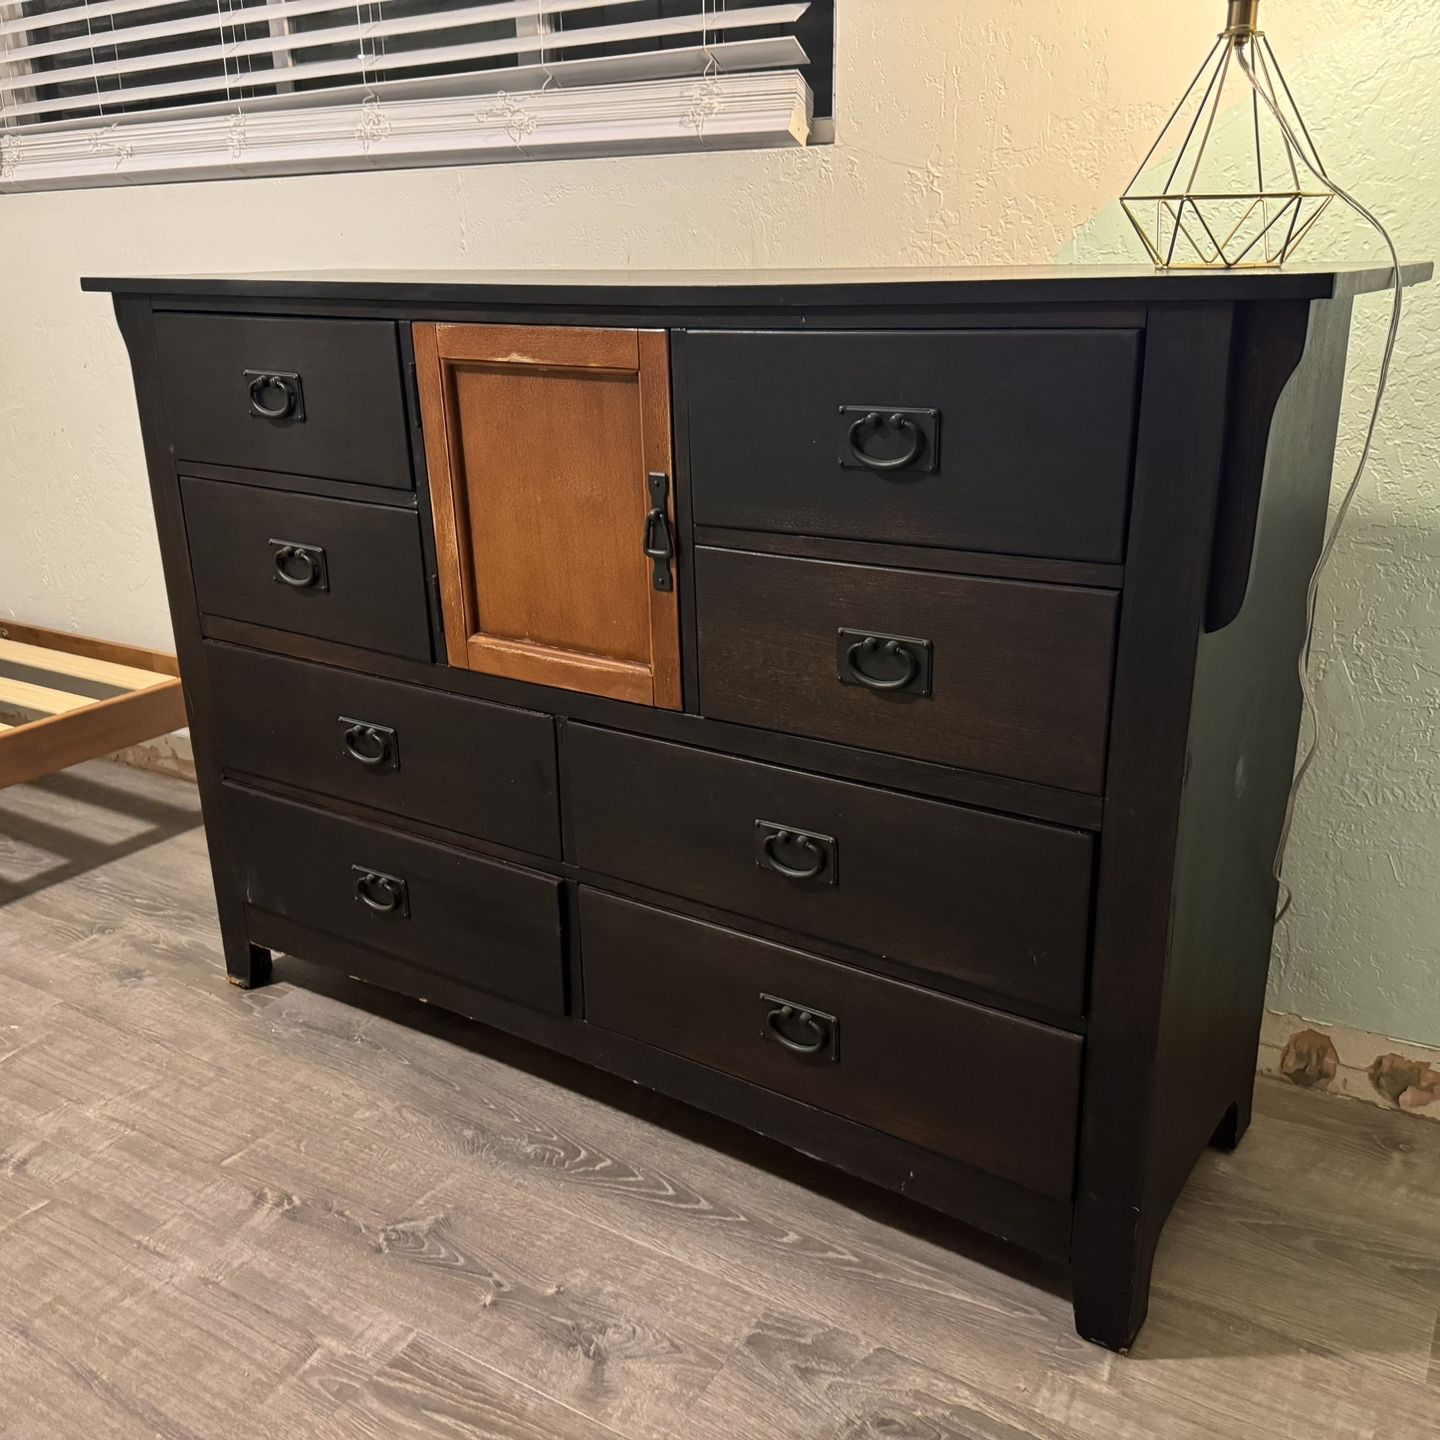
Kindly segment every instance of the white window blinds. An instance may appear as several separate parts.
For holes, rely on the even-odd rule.
[[[801,69],[812,61],[804,46],[811,0],[368,0],[0,0],[0,189],[28,189],[246,174],[772,143],[805,144],[813,101]]]

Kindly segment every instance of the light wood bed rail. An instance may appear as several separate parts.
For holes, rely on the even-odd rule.
[[[0,620],[0,788],[19,783],[134,745],[184,726],[187,720],[177,662],[171,654]]]

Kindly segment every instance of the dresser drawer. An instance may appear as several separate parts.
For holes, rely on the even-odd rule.
[[[1135,424],[1139,337],[1134,330],[1001,330],[840,333],[699,333],[688,336],[693,507],[697,524],[1103,562],[1122,560]]]
[[[181,479],[186,528],[199,608],[205,614],[296,632],[414,659],[433,658],[418,516],[410,509],[323,498],[189,477]]]
[[[207,646],[216,740],[222,765],[228,773],[243,773],[331,795],[533,853],[560,858],[554,728],[548,716],[230,646]]]
[[[1094,840],[1086,834],[605,730],[572,724],[565,732],[567,793],[577,863],[583,867],[875,954],[879,957],[1050,1009],[1078,1014],[1083,1009]]]
[[[1073,1182],[1082,1042],[1079,1037],[713,926],[582,887],[580,910],[587,1021],[915,1143],[1055,1198],[1069,1199]]]
[[[1118,597],[1106,591],[815,561],[701,547],[696,554],[701,709],[708,717],[796,733],[1088,793],[1099,793],[1103,780]]]
[[[403,489],[414,488],[396,327],[392,322],[163,313],[155,317],[156,337],[174,451],[178,459],[276,471]]]
[[[226,783],[223,793],[226,847],[239,893],[247,905],[372,950],[395,956],[421,969],[546,1011],[564,1010],[563,950],[559,880]]]

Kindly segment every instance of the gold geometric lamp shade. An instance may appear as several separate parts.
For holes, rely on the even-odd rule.
[[[1324,168],[1267,38],[1256,27],[1259,0],[1228,0],[1227,25],[1120,199],[1121,204],[1156,266],[1162,268],[1257,268],[1281,266],[1294,253],[1334,197],[1322,183]]]

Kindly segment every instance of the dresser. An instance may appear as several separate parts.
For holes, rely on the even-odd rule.
[[[1200,1152],[1237,1143],[1247,1127],[1276,896],[1271,870],[1296,748],[1304,591],[1323,536],[1353,298],[1385,285],[1386,271],[1332,269],[1204,275],[1102,270],[562,274],[394,273],[84,281],[112,295],[131,363],[201,788],[228,974],[242,987],[270,979],[272,952],[291,954],[475,1018],[692,1104],[1069,1266],[1079,1333],[1123,1351],[1142,1325],[1160,1227]]]

